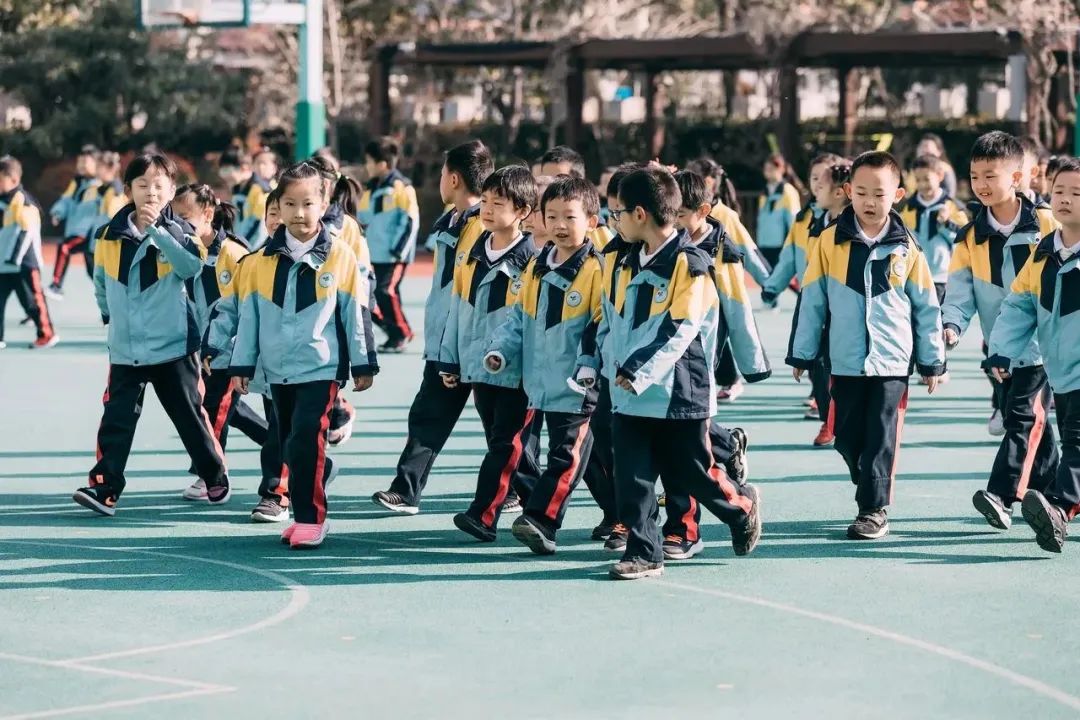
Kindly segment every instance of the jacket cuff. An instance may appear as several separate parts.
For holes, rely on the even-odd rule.
[[[378,365],[372,364],[363,364],[359,365],[352,365],[350,369],[352,378],[366,376],[374,376],[379,373],[379,369]]]
[[[231,365],[227,371],[228,375],[235,377],[240,377],[252,379],[255,375],[255,366],[241,366]]]
[[[930,365],[917,364],[917,369],[921,377],[938,377],[945,374],[947,371],[947,367],[946,363],[942,363],[938,364]]]
[[[588,354],[578,355],[576,367],[580,368],[585,367],[595,370],[599,370],[600,366],[600,360],[594,355]]]
[[[761,292],[761,298],[763,303],[767,305],[775,303],[778,297],[778,294],[764,289]]]
[[[995,354],[986,358],[981,364],[982,368],[988,370],[992,368],[1002,369],[1007,371],[1011,369],[1012,360],[999,354]]]
[[[497,350],[486,352],[484,359],[484,370],[490,374],[495,375],[502,373],[507,367],[507,361],[503,353]],[[500,363],[499,369],[493,370],[488,366],[486,361],[489,357],[493,357],[499,359]]]
[[[817,359],[804,359],[791,356],[785,357],[785,364],[794,368],[805,370],[811,370]]]
[[[109,325],[110,321],[110,316],[106,315],[101,315],[101,317],[103,325]]]
[[[749,374],[743,376],[745,381],[751,384],[763,381],[772,376],[772,370],[770,369],[761,373]]]
[[[435,363],[438,371],[442,374],[461,376],[461,369],[459,363],[439,362]]]

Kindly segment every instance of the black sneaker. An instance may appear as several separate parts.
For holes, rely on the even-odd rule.
[[[64,301],[64,294],[62,288],[54,283],[47,287],[44,291],[45,295],[49,298],[58,301]]]
[[[419,507],[408,503],[403,496],[398,493],[391,491],[379,491],[372,495],[372,502],[377,505],[396,513],[408,515],[415,515],[419,513]]]
[[[748,484],[744,486],[747,496],[754,502],[742,528],[731,528],[733,550],[736,556],[746,556],[753,552],[759,542],[762,532],[761,494],[756,485]]]
[[[885,537],[889,532],[889,526],[886,508],[880,508],[872,511],[860,512],[853,523],[847,528],[847,538],[854,540],[870,540]]]
[[[740,485],[744,485],[748,477],[748,459],[747,455],[749,444],[747,433],[741,428],[732,428],[731,433],[736,444],[736,448],[731,457],[725,465],[725,469],[730,479]]]
[[[557,546],[554,533],[540,523],[527,516],[523,515],[514,521],[512,525],[512,533],[515,538],[530,549],[534,553],[540,555],[551,555],[555,553]]]
[[[991,527],[1001,530],[1006,530],[1010,529],[1012,522],[1011,508],[1007,508],[1000,497],[985,490],[979,490],[972,496],[972,502],[975,508],[986,520]]]
[[[115,515],[115,510],[118,500],[118,495],[106,485],[99,484],[78,489],[71,498],[78,504],[105,516],[111,517]]]
[[[633,580],[661,576],[664,570],[664,562],[651,562],[637,557],[619,561],[609,571],[609,576],[614,579],[623,580]]]
[[[1035,490],[1028,490],[1023,499],[1021,507],[1024,518],[1036,534],[1036,539],[1040,548],[1049,552],[1061,553],[1067,537],[1067,528],[1068,522],[1065,512],[1060,508],[1049,502],[1043,494]]]
[[[617,551],[621,552],[625,550],[628,539],[628,530],[626,526],[620,523],[616,523],[613,527],[604,545],[604,550],[611,551]]]
[[[217,485],[213,485],[207,484],[207,499],[210,504],[224,504],[231,498],[231,491],[230,484],[227,478]]]
[[[503,503],[501,507],[501,514],[519,514],[523,512],[523,507],[519,497],[516,495],[509,496]]]
[[[669,535],[664,539],[662,547],[665,560],[682,560],[689,559],[693,557],[704,549],[704,544],[700,539],[692,541],[677,535]]]
[[[496,532],[494,528],[489,528],[465,513],[457,513],[453,519],[454,523],[457,528],[477,539],[482,542],[494,542],[496,538]]]
[[[412,338],[410,337],[398,340],[388,340],[382,345],[378,347],[378,352],[382,353],[399,354],[404,352]]]
[[[289,513],[287,507],[283,506],[278,500],[271,498],[262,498],[251,513],[251,518],[252,522],[263,523],[271,523],[284,522],[289,519]]]
[[[592,530],[591,539],[595,541],[606,541],[611,534],[616,525],[616,523],[605,519]]]

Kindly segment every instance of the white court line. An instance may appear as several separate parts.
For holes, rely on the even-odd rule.
[[[118,677],[123,679],[171,685],[197,690],[225,691],[235,689],[224,686],[163,676],[153,675],[122,670],[84,665],[67,661],[57,661],[15,654],[0,652],[0,660],[6,660],[55,668],[81,671]]]
[[[218,689],[205,689],[155,695],[96,704],[91,704],[13,715],[1,716],[0,720],[27,720],[41,718],[47,718],[130,707],[151,703],[197,697],[231,691],[231,687]]]

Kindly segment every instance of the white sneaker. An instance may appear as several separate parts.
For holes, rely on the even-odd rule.
[[[208,498],[205,481],[202,479],[198,479],[182,492],[182,496],[184,500],[194,501],[207,500]]]
[[[994,411],[988,422],[988,431],[991,436],[1000,437],[1005,434],[1004,419],[1000,410],[994,410]]]
[[[342,427],[328,431],[327,440],[331,446],[338,446],[348,441],[351,437],[355,420],[355,414]]]

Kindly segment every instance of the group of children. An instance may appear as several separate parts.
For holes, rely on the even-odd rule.
[[[611,577],[633,579],[661,574],[665,563],[701,553],[701,505],[729,526],[735,555],[750,555],[762,535],[761,492],[747,481],[748,433],[717,422],[717,407],[773,373],[754,320],[746,272],[756,281],[767,309],[788,291],[798,294],[786,360],[797,381],[808,373],[813,387],[807,413],[822,422],[814,445],[837,447],[855,485],[857,512],[847,537],[865,541],[885,537],[912,372],[932,392],[947,379],[946,356],[978,313],[1003,438],[986,487],[972,501],[991,526],[1007,530],[1017,502],[1042,548],[1060,552],[1068,523],[1080,508],[1080,379],[1069,316],[1080,304],[1072,285],[1080,240],[1080,160],[1060,159],[1051,178],[1035,149],[1002,132],[981,136],[971,152],[972,203],[965,207],[949,191],[950,168],[933,137],[922,144],[907,179],[891,154],[874,151],[850,160],[828,153],[812,161],[806,206],[782,156],[770,156],[763,167],[768,189],[758,205],[756,242],[739,218],[737,200],[723,167],[704,158],[679,171],[651,163],[628,163],[606,172],[603,195],[586,179],[580,154],[554,147],[532,166],[495,167],[490,150],[477,140],[446,151],[438,188],[446,207],[427,239],[435,261],[424,317],[424,368],[395,477],[372,501],[395,514],[416,515],[432,467],[471,397],[487,440],[473,499],[453,523],[480,542],[494,542],[503,513],[518,513],[511,534],[538,555],[553,554],[572,491],[583,480],[602,512],[591,538],[622,554]],[[114,515],[147,383],[153,387],[192,458],[193,483],[183,497],[219,505],[232,495],[224,453],[230,424],[261,445],[261,480],[254,522],[291,522],[280,537],[292,547],[317,547],[328,533],[326,488],[339,472],[326,447],[347,440],[356,413],[340,390],[367,391],[379,369],[378,354],[401,352],[414,337],[400,300],[400,282],[416,250],[418,223],[416,192],[397,168],[398,144],[383,138],[365,147],[366,189],[344,174],[326,152],[278,172],[273,153],[223,155],[220,172],[234,188],[231,204],[200,183],[176,188],[176,167],[153,152],[132,159],[110,197],[132,199],[92,235],[93,285],[109,338],[110,370],[95,466],[74,500],[104,515]],[[20,184],[16,161],[0,158],[0,202],[5,203],[0,280],[40,290],[40,276],[21,270],[28,251],[40,258],[40,216]],[[80,177],[52,214],[70,221],[100,158],[80,155]],[[263,418],[239,398],[252,391],[262,395]],[[1063,444],[1060,454],[1047,414],[1054,403]],[[46,309],[30,317],[52,332]],[[86,245],[65,242],[62,258]],[[377,348],[373,327],[387,335]]]

